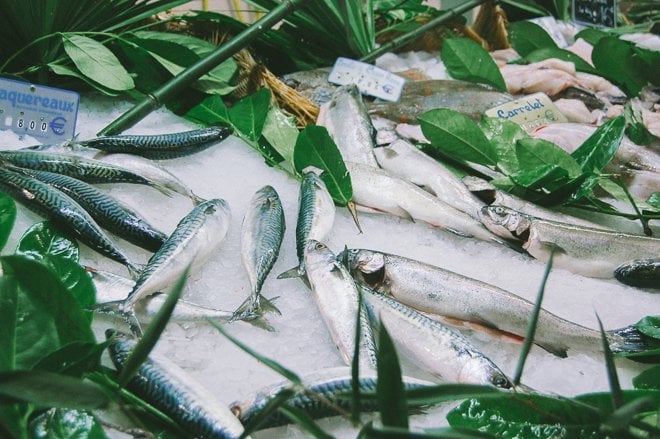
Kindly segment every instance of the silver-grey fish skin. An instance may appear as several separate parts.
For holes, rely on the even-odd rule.
[[[378,293],[360,284],[360,289],[369,310],[369,315],[375,322],[384,325],[401,353],[434,375],[451,382],[491,385],[501,388],[508,389],[513,386],[511,382],[501,370],[475,347],[467,338],[436,321],[401,303],[391,297]]]
[[[283,208],[279,195],[272,186],[266,185],[256,192],[252,198],[243,220],[241,234],[241,254],[243,265],[247,272],[251,286],[251,294],[247,301],[237,310],[237,314],[253,315],[258,316],[261,312],[261,289],[278,256],[285,231],[285,220]]]
[[[533,217],[503,206],[488,206],[481,209],[480,216],[484,225],[494,233],[523,241],[523,249],[536,259],[546,262],[554,247],[553,265],[581,275],[599,278],[612,278],[617,267],[624,263],[637,259],[654,258],[660,256],[660,239],[645,236],[577,226]]]
[[[231,213],[227,201],[217,198],[203,202],[192,209],[177,225],[173,232],[157,252],[150,259],[138,278],[134,287],[123,305],[124,310],[131,309],[141,298],[170,287],[189,265],[191,272],[206,261],[223,241],[229,227]]]
[[[306,246],[304,257],[307,277],[315,301],[333,340],[338,349],[343,361],[347,366],[351,365],[355,346],[356,322],[359,312],[361,333],[359,363],[361,370],[370,370],[376,367],[375,343],[372,331],[369,324],[364,307],[359,307],[360,302],[358,289],[347,268],[337,261],[336,255],[324,244],[314,240],[309,240]]]
[[[372,123],[357,87],[353,84],[338,87],[331,100],[321,107],[317,124],[325,127],[337,146],[344,161],[349,161],[377,168],[378,164],[373,151],[375,144],[376,131]]]
[[[148,402],[171,417],[191,437],[210,439],[232,439],[240,437],[244,430],[243,426],[226,405],[217,400],[207,389],[188,375],[184,370],[167,358],[153,354],[141,365],[135,377],[130,380],[129,387]],[[109,350],[111,358],[116,368],[121,371],[129,355],[137,343],[129,336],[110,329],[105,332],[109,342]]]
[[[147,221],[134,211],[108,195],[85,182],[63,175],[44,171],[26,170],[25,173],[41,181],[50,185],[68,195],[82,206],[97,222],[100,226],[136,245],[153,252],[158,250],[168,237],[147,222]]]
[[[490,284],[435,266],[401,256],[365,249],[349,249],[346,254],[349,268],[356,281],[422,312],[445,316],[476,323],[524,337],[534,308],[534,304],[510,292]],[[589,350],[600,347],[600,332],[566,320],[541,308],[533,342],[558,356],[566,357],[569,349]],[[624,347],[621,338],[613,332],[606,334],[616,352]]]
[[[88,213],[75,201],[65,194],[47,184],[19,172],[14,172],[0,165],[0,190],[4,191],[33,211],[56,223],[71,233],[82,242],[97,252],[126,266],[133,273],[136,269],[126,256],[117,248]]]

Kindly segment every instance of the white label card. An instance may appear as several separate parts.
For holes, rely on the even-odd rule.
[[[536,93],[514,101],[508,102],[492,108],[485,112],[486,116],[514,122],[518,124],[529,133],[541,126],[556,123],[567,122],[566,118],[553,103],[548,96],[543,93]]]
[[[398,101],[406,79],[373,65],[350,59],[341,57],[337,59],[328,79],[329,82],[341,85],[356,84],[361,93],[365,94],[389,101]]]

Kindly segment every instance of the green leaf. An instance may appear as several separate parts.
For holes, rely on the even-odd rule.
[[[629,97],[637,96],[647,82],[644,78],[644,63],[639,57],[635,57],[635,52],[632,44],[619,39],[615,37],[608,36],[601,39],[594,47],[592,53],[592,61],[597,70],[605,77],[613,81],[623,89]],[[612,62],[612,60],[617,60],[617,62]]]
[[[424,136],[428,139],[433,147],[454,159],[473,162],[478,164],[494,166],[497,162],[497,152],[474,121],[462,114],[452,110],[441,108],[428,111],[417,118],[420,122]]]
[[[307,414],[304,410],[291,406],[284,405],[279,408],[279,412],[311,434],[313,437],[321,439],[332,439],[335,437],[325,432],[314,420],[314,419]]]
[[[502,0],[502,3],[522,10],[535,15],[539,17],[547,16],[551,16],[552,14],[550,11],[541,5],[537,1],[529,0]]]
[[[408,438],[412,439],[427,438],[450,439],[473,439],[477,438],[495,439],[496,436],[486,433],[474,430],[469,430],[465,429],[461,430],[447,427],[428,429],[423,431],[415,430],[410,430],[406,428],[399,428],[383,426],[375,427],[371,421],[361,429],[358,439],[366,438],[373,439],[403,439]]]
[[[404,388],[401,377],[401,370],[398,357],[392,341],[385,327],[381,322],[379,329],[379,339],[377,357],[377,373],[378,379],[376,387],[378,398],[378,404],[381,421],[384,426],[408,428],[408,411]]]
[[[515,146],[516,156],[521,170],[537,168],[546,165],[556,165],[566,170],[569,177],[573,178],[581,174],[581,170],[580,166],[572,156],[555,144],[544,139],[524,138],[517,141]]]
[[[299,132],[296,126],[295,119],[286,115],[275,104],[268,113],[264,126],[262,134],[277,152],[289,163],[293,164],[294,149]]]
[[[350,177],[338,148],[324,127],[309,124],[299,135],[294,150],[294,168],[299,173],[308,166],[314,166],[324,171],[320,177],[326,185],[329,192],[337,204],[344,206],[352,199],[352,187]]]
[[[467,38],[450,38],[443,41],[441,53],[441,58],[449,73],[453,78],[472,82],[488,84],[503,92],[507,91],[506,85],[499,69],[492,58],[484,48],[472,40]]]
[[[20,240],[15,253],[19,255],[23,255],[37,259],[41,259],[46,255],[50,255],[59,256],[77,262],[79,259],[79,250],[77,242],[68,238],[62,233],[49,221],[44,221],[33,225],[24,233]]]
[[[647,198],[646,203],[647,203],[655,208],[660,209],[660,192],[654,192]]]
[[[546,47],[537,49],[529,53],[524,57],[527,62],[532,63],[538,62],[547,59],[553,58],[573,63],[577,71],[589,73],[598,75],[598,71],[582,58],[574,53],[567,50],[554,47]]]
[[[636,399],[622,406],[613,412],[603,423],[602,430],[613,433],[626,433],[631,426],[631,423],[640,415],[645,412],[651,412],[658,408],[654,403],[653,398],[649,397],[645,398]]]
[[[73,343],[51,353],[39,361],[34,367],[34,369],[50,372],[55,372],[73,376],[78,376],[96,370],[100,365],[100,359],[108,342],[98,344],[92,343]]]
[[[585,28],[579,32],[575,35],[574,40],[576,41],[581,38],[593,46],[594,46],[603,38],[610,35],[606,32],[593,28]]]
[[[527,189],[534,190],[545,188],[549,186],[556,187],[568,182],[568,172],[564,169],[555,165],[548,164],[539,167],[521,171],[517,173],[510,175],[510,179],[515,183]]]
[[[249,435],[255,431],[259,430],[262,424],[291,398],[295,396],[296,392],[290,388],[285,388],[279,391],[278,391],[276,395],[268,400],[268,401],[250,421],[250,422],[245,425],[245,435]]]
[[[656,315],[657,316],[647,316],[642,319],[633,325],[637,330],[650,337],[660,340],[660,316]]]
[[[498,167],[508,174],[516,172],[520,170],[520,165],[517,158],[515,145],[518,140],[529,138],[529,135],[516,123],[498,118],[483,117],[480,123],[480,126],[486,137],[494,147],[496,151]]]
[[[44,407],[58,407],[76,409],[94,409],[102,407],[108,403],[108,399],[104,392],[95,384],[76,378],[64,375],[40,371],[14,371],[0,373],[0,396],[6,397]]]
[[[260,137],[269,111],[271,96],[270,89],[263,88],[258,91],[240,100],[229,109],[229,116],[233,125],[246,137],[254,142]]]
[[[231,123],[228,111],[221,97],[217,95],[214,95],[207,98],[199,104],[194,107],[186,113],[185,117],[193,121],[201,123],[205,125],[216,125],[220,123]]]
[[[615,409],[619,409],[623,404],[623,396],[614,360],[605,331],[599,316],[596,315],[599,326],[602,347],[605,359],[605,362],[610,390],[612,404]]]
[[[616,152],[624,135],[625,125],[625,118],[621,116],[610,120],[602,125],[571,154],[581,167],[584,172],[588,173],[601,170],[612,158]]]
[[[18,287],[16,279],[12,276],[5,273],[0,278],[0,317],[0,350],[0,372],[15,369],[16,336],[17,334],[16,325],[18,305]]]
[[[636,376],[632,380],[633,384],[636,389],[651,389],[660,390],[660,365],[656,365],[642,372]]]
[[[99,83],[84,75],[78,71],[70,67],[57,64],[58,63],[49,63],[48,67],[51,71],[57,75],[62,76],[67,76],[76,78],[82,81],[87,84],[91,87],[109,96],[119,96],[121,93],[121,91],[114,90],[105,86],[105,85]]]
[[[545,48],[557,48],[556,44],[550,35],[540,26],[532,22],[526,21],[518,21],[509,24],[508,33],[509,41],[512,46],[523,58],[535,50]]]
[[[649,131],[644,124],[641,112],[639,109],[635,109],[629,100],[624,106],[624,116],[627,122],[626,133],[630,140],[639,145],[648,145],[653,140],[654,136]]]
[[[462,384],[439,384],[434,386],[430,386],[408,389],[405,392],[408,405],[413,406],[431,405],[449,401],[454,401],[467,398],[480,398],[497,397],[502,391],[498,388],[488,385]]]
[[[3,249],[13,228],[15,221],[17,211],[15,202],[10,196],[4,193],[0,192],[0,250]]]
[[[50,255],[46,254],[42,262],[50,268],[57,277],[82,308],[88,308],[96,304],[95,289],[92,279],[87,271],[75,261],[56,255]]]
[[[80,410],[51,409],[34,419],[30,424],[31,438],[36,439],[108,439],[101,425],[91,413]]]
[[[134,82],[126,70],[121,64],[114,54],[102,44],[88,37],[74,34],[62,34],[63,46],[65,51],[82,74],[110,89],[118,91],[128,90],[134,88]]]
[[[578,395],[574,398],[577,402],[586,404],[591,407],[604,413],[605,414],[609,414],[614,412],[611,401],[611,396],[609,392],[599,392],[595,393],[591,393]],[[652,398],[656,406],[660,405],[660,391],[656,390],[623,390],[622,393],[624,404],[627,404],[635,400],[643,398]]]

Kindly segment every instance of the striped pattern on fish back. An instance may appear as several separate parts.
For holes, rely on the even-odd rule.
[[[315,213],[314,207],[316,202],[317,194],[316,180],[319,177],[312,173],[306,173],[303,178],[300,189],[299,198],[299,208],[296,229],[296,248],[298,260],[303,261],[305,247],[310,233]]]
[[[260,291],[263,284],[278,256],[285,228],[285,219],[281,201],[275,189],[269,188],[273,191],[267,191],[267,195],[264,200],[259,217],[257,240],[257,245],[255,249],[255,264],[256,274],[255,291]]]

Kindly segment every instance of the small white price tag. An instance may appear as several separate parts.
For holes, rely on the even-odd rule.
[[[362,62],[340,57],[337,60],[328,78],[329,82],[341,85],[356,84],[360,92],[365,94],[389,101],[398,101],[406,79],[380,68],[367,63]]]
[[[2,78],[0,78],[0,129],[10,129],[20,135],[27,135],[49,141],[60,142],[74,138],[79,102],[79,94],[71,91]]]
[[[548,96],[543,93],[535,93],[526,97],[497,106],[490,109],[485,112],[486,116],[512,121],[518,124],[529,133],[533,131],[540,126],[555,123],[567,122],[566,118],[553,103]]]

